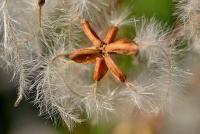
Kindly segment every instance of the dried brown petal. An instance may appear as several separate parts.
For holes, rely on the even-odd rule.
[[[82,28],[84,32],[86,35],[95,46],[98,47],[101,45],[101,41],[99,37],[97,35],[93,30],[88,21],[84,19],[84,20],[81,21]]]
[[[105,61],[105,62],[108,68],[114,76],[122,82],[125,82],[126,80],[126,76],[117,66],[114,62],[109,55],[107,55],[104,57]]]
[[[126,39],[123,39],[119,40],[106,46],[105,51],[109,53],[125,54],[128,55],[136,55],[138,52],[138,46],[133,42]]]
[[[104,40],[105,43],[108,44],[114,41],[114,40],[116,36],[118,31],[118,27],[112,26],[111,26],[108,31]]]
[[[98,57],[97,59],[96,57],[96,62],[94,72],[94,76],[93,77],[95,81],[100,81],[104,76],[108,70],[107,66],[106,66],[104,58],[102,58]]]
[[[78,49],[74,51],[68,55],[68,58],[78,63],[88,64],[95,63],[96,59],[96,58],[100,56],[100,51],[96,49],[93,47],[89,48]]]

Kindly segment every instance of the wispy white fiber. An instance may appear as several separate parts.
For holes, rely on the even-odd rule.
[[[138,45],[140,50],[139,55],[146,58],[149,65],[156,63],[157,64],[159,63],[161,59],[167,56],[167,53],[169,53],[171,48],[170,49],[171,41],[167,39],[168,31],[163,30],[164,26],[162,28],[162,24],[156,21],[155,18],[153,18],[149,20],[142,18],[140,22],[138,22],[138,24],[136,28],[136,35],[134,39],[133,39]]]
[[[119,7],[109,4],[117,2],[106,0],[46,0],[41,12],[41,26],[39,20],[39,6],[37,0],[0,0],[0,37],[1,67],[6,70],[13,73],[13,81],[18,87],[18,98],[15,105],[18,105],[23,97],[31,98],[40,111],[40,115],[46,115],[52,119],[59,117],[63,120],[70,130],[74,128],[76,124],[88,120],[92,120],[99,121],[103,119],[108,120],[115,114],[117,119],[120,114],[125,116],[133,111],[140,111],[146,114],[151,113],[170,112],[172,108],[172,104],[182,100],[182,94],[183,94],[192,74],[183,68],[181,59],[185,52],[184,47],[177,43],[177,39],[173,35],[175,30],[170,29],[155,19],[135,18],[132,14],[132,2],[129,3],[131,7]],[[141,68],[140,71],[132,69],[127,71],[127,80],[124,84],[115,79],[109,70],[105,76],[98,82],[93,80],[94,65],[88,65],[76,63],[67,58],[67,54],[77,49],[93,45],[88,40],[81,27],[80,23],[82,19],[88,20],[96,33],[102,39],[111,25],[119,28],[125,25],[134,29],[131,34],[136,36],[132,39],[139,49],[138,55],[135,55]],[[177,5],[179,18],[184,25],[180,27],[191,44],[196,51],[200,51],[199,42],[199,0],[180,0]],[[130,110],[124,113],[120,113],[124,105]],[[29,93],[33,96],[28,97]]]
[[[176,8],[177,8],[175,13],[176,17],[177,15],[181,25],[181,29],[183,33],[184,39],[189,40],[188,43],[189,46],[194,50],[199,53],[198,47],[199,49],[199,45],[200,29],[200,1],[198,0],[179,0],[181,1],[176,1]]]

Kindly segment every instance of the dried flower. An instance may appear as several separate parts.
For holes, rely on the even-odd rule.
[[[141,111],[146,114],[151,113],[170,112],[174,103],[178,102],[182,95],[183,90],[189,82],[191,76],[190,72],[182,67],[183,64],[180,56],[185,55],[183,45],[175,40],[184,35],[194,49],[198,50],[199,38],[199,0],[182,0],[178,2],[178,9],[177,14],[184,25],[179,27],[180,29],[174,29],[166,28],[166,25],[159,22],[154,18],[150,19],[140,18],[135,19],[132,15],[132,8],[119,6],[117,1],[101,0],[37,0],[18,0],[14,1],[8,0],[1,0],[0,5],[0,43],[1,59],[2,65],[6,65],[5,70],[12,70],[13,74],[13,81],[15,81],[19,88],[18,98],[15,105],[18,105],[22,98],[27,96],[30,93],[35,94],[34,99],[34,103],[38,106],[41,115],[47,114],[53,119],[58,115],[66,123],[70,130],[78,123],[85,121],[85,119],[94,119],[98,121],[102,119],[108,119],[115,114],[119,117],[121,113],[123,117],[132,111]],[[130,68],[126,74],[120,69],[121,62],[116,55],[125,55],[134,56],[138,61],[137,67],[141,68],[140,71]],[[124,25],[135,29],[131,34],[136,36],[131,40],[126,39],[124,33],[117,35],[118,30],[122,29]],[[128,107],[129,111],[123,112],[119,112],[124,107]],[[93,46],[89,46],[88,38]],[[172,35],[179,34],[176,36]]]
[[[119,54],[126,54],[128,55],[137,54],[138,50],[137,49],[137,45],[132,42],[125,39],[122,39],[114,42],[115,37],[117,33],[117,27],[113,26],[111,26],[104,40],[102,42],[100,39],[97,35],[92,29],[88,22],[85,20],[82,21],[82,26],[85,33],[92,42],[93,43],[95,47],[80,49],[74,51],[67,56],[70,59],[76,62],[86,64],[95,63],[94,80],[99,81],[104,76],[108,69],[109,70],[110,70],[113,75],[118,79],[123,82],[126,80],[126,77],[113,61],[110,56],[110,54],[114,53]]]

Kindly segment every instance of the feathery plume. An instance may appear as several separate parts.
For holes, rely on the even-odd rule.
[[[64,0],[64,3],[70,17],[71,18],[79,18],[83,19],[84,18],[88,19],[92,21],[96,18],[95,16],[99,14],[103,11],[105,11],[105,8],[108,7],[108,1],[104,0],[99,1],[93,0],[72,0],[74,1],[68,0]]]
[[[159,64],[162,59],[161,57],[165,57],[166,55],[169,51],[171,43],[167,38],[168,32],[163,30],[162,24],[156,21],[155,18],[151,18],[150,20],[145,20],[147,19],[142,18],[140,23],[141,24],[136,27],[136,35],[134,39],[133,39],[138,45],[140,51],[139,54],[142,58],[143,57],[147,58],[147,61],[148,65],[157,64]]]
[[[149,20],[142,18],[137,20],[132,16],[132,8],[115,6],[116,1],[96,0],[18,0],[14,1],[8,0],[1,0],[0,5],[0,41],[1,61],[8,65],[5,67],[10,69],[14,72],[13,79],[18,86],[18,98],[15,104],[16,107],[23,98],[29,93],[35,93],[34,102],[38,107],[41,115],[47,115],[52,119],[58,115],[66,124],[71,131],[76,123],[80,123],[88,119],[95,119],[98,121],[102,119],[108,120],[113,113],[117,113],[120,108],[119,104],[125,105],[134,110],[139,110],[145,113],[156,113],[170,111],[173,104],[180,100],[185,87],[188,84],[191,73],[182,68],[180,58],[184,51],[176,41],[176,37],[172,37],[170,30],[165,27],[162,23],[157,22],[155,18]],[[179,18],[183,23],[180,37],[184,32],[197,52],[200,48],[196,46],[199,44],[199,0],[180,0],[177,5]],[[136,70],[133,70],[126,76],[114,62],[116,56],[109,56],[112,54],[122,54],[134,56],[139,56],[139,66],[143,68],[138,72],[136,77],[134,74]],[[115,40],[119,28],[124,25],[135,26],[135,37],[132,41],[124,38]],[[89,46],[87,36],[94,46],[84,49],[76,49],[85,46]],[[104,39],[102,38],[108,27],[110,28]],[[93,71],[94,66],[87,63],[97,63]],[[88,19],[94,25],[89,25]]]
[[[199,30],[200,26],[200,1],[198,0],[181,0],[179,1],[174,1],[178,4],[176,4],[177,11],[176,9],[175,15],[178,16],[179,21],[182,26],[180,26],[181,28],[180,34],[186,38],[183,40],[188,40],[188,44],[190,48],[191,48],[197,52],[196,49],[197,48],[199,48],[199,43],[196,42],[199,42],[200,32]],[[199,54],[199,51],[198,52]]]

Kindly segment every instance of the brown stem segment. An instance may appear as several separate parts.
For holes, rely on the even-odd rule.
[[[101,40],[100,39],[94,31],[87,20],[83,19],[81,22],[82,28],[84,32],[91,42],[97,47],[99,47],[101,44]]]
[[[106,55],[105,58],[104,56],[105,62],[108,68],[115,77],[122,82],[125,82],[126,80],[126,76],[117,66],[114,62],[109,55]]]
[[[41,23],[42,19],[42,7],[44,6],[45,2],[45,0],[38,0],[39,12],[39,22],[40,28],[42,25],[42,21]]]
[[[108,70],[107,66],[106,66],[104,58],[100,57],[98,57],[97,56],[96,61],[94,72],[93,79],[96,81],[100,81],[104,76]]]
[[[114,41],[114,40],[116,36],[118,31],[118,27],[114,26],[111,26],[108,31],[104,39],[104,43],[108,44]]]
[[[39,7],[39,26],[42,27],[42,21],[41,23],[42,19],[42,7]]]

